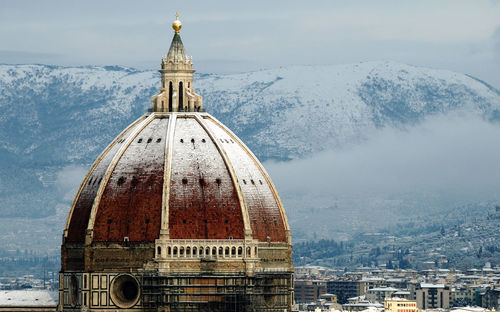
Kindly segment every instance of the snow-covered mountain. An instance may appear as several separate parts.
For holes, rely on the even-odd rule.
[[[500,92],[485,83],[467,75],[447,71],[417,67],[391,62],[372,62],[366,63],[332,66],[298,66],[229,75],[199,74],[195,81],[195,88],[203,97],[206,110],[219,119],[241,137],[261,159],[283,160],[300,158],[327,149],[335,149],[364,140],[373,130],[388,127],[406,128],[416,125],[429,116],[461,111],[470,112],[492,122],[500,121]],[[154,71],[142,71],[121,67],[63,67],[39,65],[0,65],[0,217],[13,216],[39,217],[54,214],[56,203],[63,201],[58,178],[62,168],[72,165],[89,166],[105,146],[126,126],[145,112],[150,106],[150,96],[154,94],[159,86],[159,74]]]

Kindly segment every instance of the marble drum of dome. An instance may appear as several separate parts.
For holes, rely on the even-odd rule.
[[[104,150],[89,170],[73,202],[63,236],[60,281],[60,311],[68,311],[290,311],[293,301],[293,268],[291,256],[291,238],[285,211],[273,184],[260,162],[236,135],[203,109],[202,97],[194,91],[192,61],[186,54],[179,33],[182,24],[177,19],[173,25],[175,32],[168,54],[162,59],[160,92],[152,97],[152,109],[129,126]]]

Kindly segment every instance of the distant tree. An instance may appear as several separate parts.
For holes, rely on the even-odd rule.
[[[491,253],[494,253],[495,252],[497,248],[495,246],[491,245],[492,246],[486,246],[485,249]]]
[[[391,260],[390,259],[386,265],[386,268],[389,269],[394,269],[394,268],[393,264]]]
[[[402,269],[407,269],[411,268],[411,264],[407,259],[403,259],[401,260],[400,260],[399,264],[399,268]]]

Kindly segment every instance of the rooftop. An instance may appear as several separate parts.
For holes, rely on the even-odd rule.
[[[57,306],[58,296],[58,291],[34,290],[6,290],[4,291],[0,291],[0,307],[44,307]]]

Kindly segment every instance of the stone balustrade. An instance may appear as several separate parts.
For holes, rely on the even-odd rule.
[[[255,240],[250,241],[229,239],[227,240],[195,240],[173,239],[171,240],[157,240],[156,245],[156,258],[159,259],[183,258],[214,259],[244,259],[257,258],[257,241]]]

